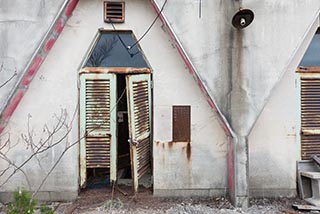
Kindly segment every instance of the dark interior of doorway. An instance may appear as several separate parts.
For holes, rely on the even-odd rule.
[[[118,133],[117,134],[118,138],[117,165],[117,175],[118,179],[131,179],[131,175],[130,152],[130,146],[128,141],[129,137],[128,113],[127,97],[126,88],[126,82],[125,75],[121,74],[117,74],[117,98],[118,102],[117,107],[117,129]]]

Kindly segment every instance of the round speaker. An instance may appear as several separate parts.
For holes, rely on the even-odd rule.
[[[254,12],[249,9],[241,9],[233,16],[232,20],[232,24],[235,28],[240,29],[242,29],[246,27],[251,24],[254,18]]]

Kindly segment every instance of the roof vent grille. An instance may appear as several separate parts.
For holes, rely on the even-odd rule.
[[[124,2],[117,2],[105,1],[104,4],[104,21],[107,23],[123,23],[124,21]]]

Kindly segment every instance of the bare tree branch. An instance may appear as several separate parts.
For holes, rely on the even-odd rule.
[[[17,74],[17,70],[15,67],[15,70],[13,74],[6,80],[1,84],[0,83],[0,88],[1,88],[8,84]],[[0,73],[4,71],[4,69],[5,71],[4,66],[2,62],[0,69]]]

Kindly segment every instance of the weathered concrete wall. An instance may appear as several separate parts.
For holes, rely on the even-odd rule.
[[[27,0],[4,0],[0,2],[0,66],[3,66],[2,72],[0,68],[0,85],[1,85],[12,77],[16,71],[17,75],[7,84],[0,89],[0,113],[1,113],[14,86],[17,82],[22,72],[31,58],[32,54],[34,53],[61,7],[64,2],[64,0],[51,1],[41,0],[32,1],[32,3]]]
[[[226,193],[226,162],[227,140],[223,131],[203,96],[185,67],[177,51],[173,47],[166,33],[158,21],[153,28],[140,43],[154,71],[154,141],[154,169],[155,187],[160,195],[163,189],[175,190],[167,194],[176,195],[177,189],[195,189],[199,192],[191,192],[187,190],[187,194],[206,195],[221,195]],[[27,133],[28,114],[32,116],[29,122],[37,140],[44,135],[43,128],[46,123],[51,128],[56,122],[54,114],[59,115],[62,108],[68,113],[68,121],[73,128],[67,139],[69,144],[78,141],[78,119],[71,120],[72,116],[76,110],[78,101],[78,69],[96,33],[98,28],[113,29],[111,25],[104,23],[102,14],[103,1],[82,0],[78,4],[66,26],[32,82],[28,91],[17,108],[4,132],[10,134],[11,142],[17,142],[21,133]],[[43,199],[73,199],[77,193],[79,175],[78,168],[78,145],[69,150],[43,186],[39,196]],[[170,149],[168,143],[171,139],[171,109],[174,104],[192,105],[192,139],[190,153],[190,157],[186,157],[186,143],[174,143]],[[124,24],[117,24],[116,29],[132,29],[138,39],[151,24],[156,15],[149,2],[140,0],[126,1],[126,19]],[[43,178],[46,171],[55,162],[65,146],[65,141],[46,153],[43,161],[44,169],[39,169],[36,159],[22,169],[32,175],[31,184],[31,189],[35,190]],[[2,191],[7,192],[15,191],[18,186],[29,188],[22,173],[18,174],[4,186]],[[10,157],[21,157],[17,163],[27,157],[30,153],[20,139],[20,145],[11,151]],[[57,139],[65,133],[65,129],[54,138]],[[160,161],[164,156],[166,161]],[[175,163],[175,159],[181,161]],[[7,195],[3,193],[3,198]]]
[[[268,103],[265,107],[250,135],[249,140],[250,192],[253,196],[275,197],[284,196],[296,196],[296,183],[295,162],[297,158],[298,145],[296,141],[296,124],[297,108],[295,80],[295,72],[287,72],[273,92]]]
[[[268,98],[272,89],[282,76],[312,23],[319,13],[320,7],[320,2],[316,0],[300,1],[280,1],[275,0],[262,2],[256,0],[244,1],[238,4],[226,1],[212,1],[202,2],[201,17],[199,17],[199,1],[186,0],[183,5],[177,1],[169,1],[165,7],[164,13],[175,31],[203,80],[216,100],[218,105],[229,121],[236,132],[242,136],[248,135],[257,117],[260,113]],[[238,9],[238,5],[252,9],[255,14],[255,19],[249,27],[241,31],[237,31],[231,24],[232,17]],[[163,4],[165,0],[158,0],[159,5]]]
[[[154,194],[158,196],[220,196],[226,194],[227,167],[226,155],[227,153],[227,140],[226,136],[218,122],[217,116],[213,113],[197,85],[183,65],[181,60],[178,58],[176,50],[171,47],[170,44],[166,44],[157,52],[162,56],[175,56],[165,59],[165,66],[161,61],[164,59],[156,59],[160,62],[155,62],[150,57],[154,70],[154,141]],[[191,141],[190,148],[187,142],[172,142],[172,105],[191,105]]]
[[[285,72],[293,72],[303,54],[303,50],[299,47],[306,41],[305,37],[314,21],[319,17],[320,2],[316,0],[300,1],[278,1],[274,0],[261,2],[256,0],[242,1],[212,1],[202,2],[202,11],[201,18],[199,18],[199,1],[188,0],[181,4],[177,1],[168,1],[164,13],[172,26],[213,97],[233,128],[241,141],[235,142],[234,171],[237,184],[244,184],[240,194],[246,194],[246,182],[249,176],[248,165],[248,149],[246,139],[250,132],[276,84],[278,84]],[[276,178],[291,179],[294,171],[296,152],[286,157],[281,156],[288,150],[292,151],[291,142],[280,147],[280,152],[269,157],[274,161],[281,159],[288,164],[286,170],[280,171]],[[251,9],[255,14],[255,18],[252,24],[242,31],[238,31],[232,27],[231,20],[234,13],[238,10],[238,6]],[[266,142],[262,140],[270,137],[267,133],[263,134],[263,129],[257,125],[254,131],[260,133],[259,138],[250,136],[248,145],[254,145],[256,141],[266,143],[265,147],[271,149],[276,142]],[[250,175],[256,175],[257,167],[264,159],[258,155],[264,150],[257,147],[249,152],[254,152],[250,160],[252,165]],[[292,180],[289,184],[279,183],[278,189],[286,189],[288,194],[292,196]],[[262,179],[254,179],[254,189],[265,189]],[[289,115],[280,115],[278,119],[286,123]],[[263,175],[272,177],[274,171],[269,168]],[[286,133],[278,133],[274,140],[282,139]],[[270,117],[278,113],[273,107],[274,111],[268,112]],[[290,114],[290,121],[295,120],[296,114]],[[158,0],[159,4],[163,4],[165,0]],[[271,178],[270,183],[277,180]]]

